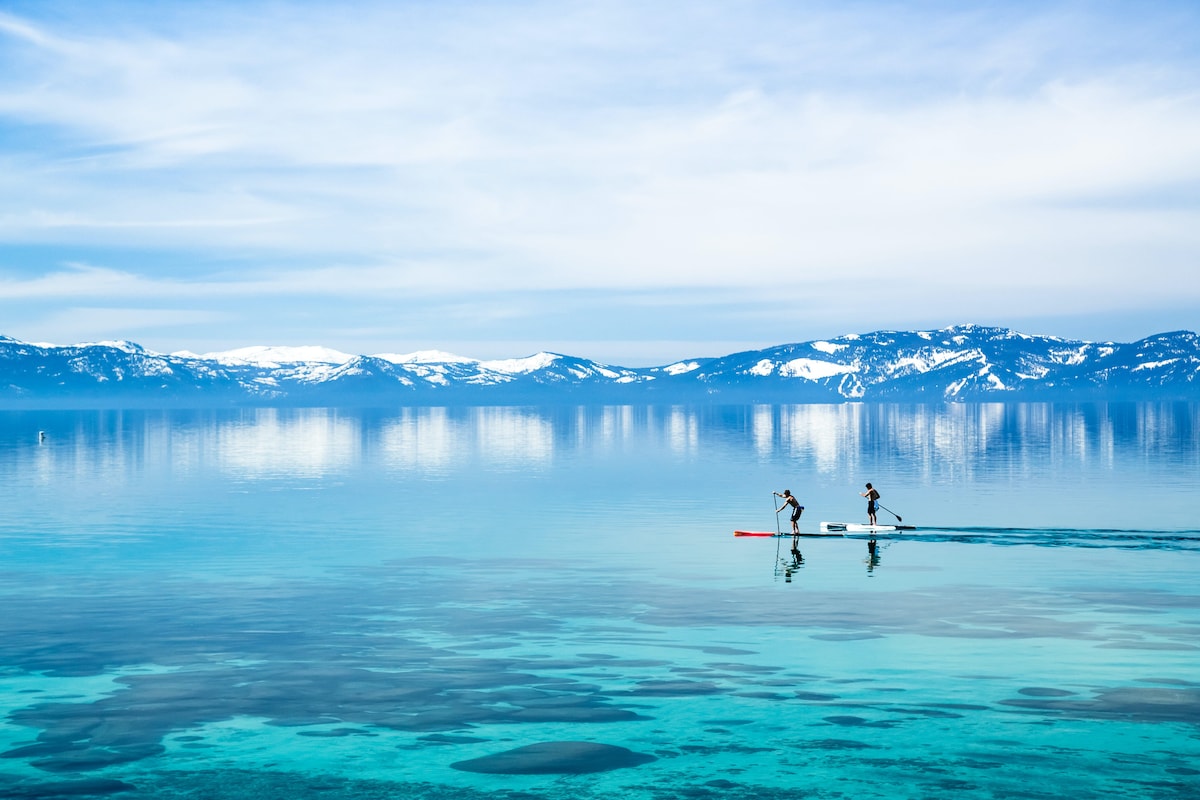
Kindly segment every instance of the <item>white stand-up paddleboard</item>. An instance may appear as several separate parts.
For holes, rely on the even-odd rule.
[[[844,522],[830,522],[822,521],[819,528],[824,532],[861,533],[871,533],[905,531],[917,530],[915,526],[907,525],[874,525]]]

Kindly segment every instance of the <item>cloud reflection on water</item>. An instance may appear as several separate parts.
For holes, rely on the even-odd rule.
[[[1195,467],[1200,461],[1200,406],[1183,404],[1125,404],[1060,407],[1043,404],[914,406],[845,404],[841,405],[524,408],[402,408],[393,410],[279,409],[191,412],[99,412],[53,415],[64,423],[28,422],[50,428],[48,441],[37,445],[21,423],[32,414],[11,412],[0,417],[12,456],[1,467],[47,478],[65,473],[116,475],[150,465],[184,473],[203,463],[246,478],[280,475],[320,477],[349,471],[366,460],[383,470],[444,469],[480,461],[499,467],[524,468],[584,449],[611,449],[631,440],[656,441],[678,456],[751,448],[758,458],[800,459],[822,472],[853,472],[874,458],[896,462],[909,476],[970,475],[998,468],[1024,472],[1072,462],[1111,466],[1123,458]]]

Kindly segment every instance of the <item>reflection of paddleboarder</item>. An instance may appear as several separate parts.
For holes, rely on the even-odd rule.
[[[794,547],[791,551],[792,557],[792,561],[789,563],[785,561],[784,566],[785,582],[791,583],[794,573],[803,567],[804,561],[802,554],[799,550]]]
[[[863,497],[866,497],[868,501],[867,508],[867,512],[869,520],[869,524],[873,526],[877,524],[876,517],[876,502],[881,496],[879,492],[873,488],[869,481],[866,485],[867,491],[859,495]]]
[[[869,539],[867,545],[868,552],[867,567],[868,576],[870,575],[875,567],[879,566],[880,560],[879,553],[880,549],[878,543],[875,539]]]
[[[777,514],[789,505],[792,509],[791,519],[792,531],[792,535],[799,536],[798,521],[803,511],[804,507],[799,504],[797,499],[791,494],[790,490],[785,489],[782,494],[777,492],[773,493],[775,496],[783,498],[784,502],[776,511]]]

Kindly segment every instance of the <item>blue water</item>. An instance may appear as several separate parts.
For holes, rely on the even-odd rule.
[[[1200,405],[808,406],[535,409],[257,410],[210,412],[0,413],[0,797],[511,798],[1200,798],[1200,527],[1195,512],[1200,474]],[[801,530],[814,534],[821,520],[865,522],[864,482],[880,488],[883,505],[919,530],[893,539],[815,538],[733,538],[733,529],[788,529],[771,493],[789,487],[806,507]]]

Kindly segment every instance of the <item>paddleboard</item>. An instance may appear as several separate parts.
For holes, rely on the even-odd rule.
[[[908,531],[916,530],[916,526],[906,525],[875,525],[841,522],[831,522],[822,521],[820,525],[821,531],[845,533],[872,533],[885,532]]]

